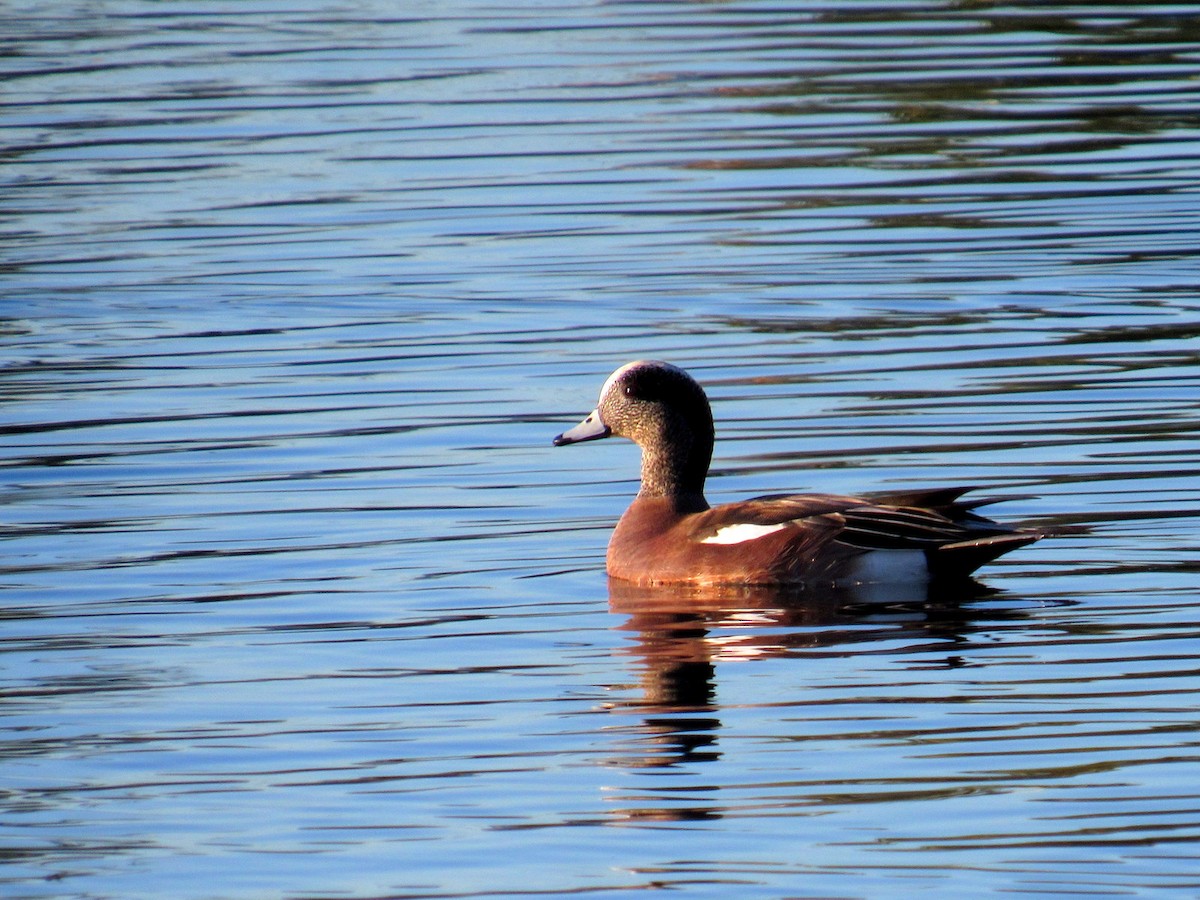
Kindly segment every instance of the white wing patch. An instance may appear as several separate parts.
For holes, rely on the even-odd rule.
[[[725,526],[717,530],[715,534],[701,540],[701,543],[730,545],[754,540],[783,529],[787,527],[787,523],[768,525],[742,523]]]

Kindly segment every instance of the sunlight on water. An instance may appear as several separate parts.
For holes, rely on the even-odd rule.
[[[1185,6],[811,3],[395,4],[127,3],[27,5],[6,15],[3,335],[3,746],[5,897],[470,897],[670,889],[691,895],[852,897],[1195,893],[1200,831],[1195,768],[1200,304],[1196,303],[1198,18]],[[618,441],[554,450],[549,439],[589,411],[608,372],[639,356],[671,359],[705,384],[719,429],[708,491],[714,502],[778,491],[868,492],[969,483],[1011,500],[988,511],[1003,521],[1091,527],[1017,551],[951,592],[640,591],[604,577],[604,545],[636,488],[637,450]]]

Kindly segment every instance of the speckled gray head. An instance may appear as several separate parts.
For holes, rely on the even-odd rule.
[[[597,406],[581,423],[553,438],[553,445],[560,446],[605,438],[622,432],[616,430],[606,421],[604,413],[607,407],[610,418],[619,418],[618,410],[621,404],[621,397],[633,397],[646,392],[645,386],[646,382],[667,380],[691,387],[703,397],[703,391],[685,371],[669,363],[656,360],[637,360],[619,367],[607,379],[601,389]]]
[[[671,496],[692,507],[703,507],[703,486],[713,447],[713,421],[708,399],[699,384],[683,370],[671,364],[654,360],[638,360],[618,368],[606,381],[601,391],[598,406],[584,421],[554,439],[556,446],[617,436],[632,440],[642,448],[642,478],[640,496]]]

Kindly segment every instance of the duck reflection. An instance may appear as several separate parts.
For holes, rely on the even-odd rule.
[[[720,727],[715,715],[678,717],[680,713],[714,713],[716,709],[716,663],[777,657],[803,651],[853,652],[851,646],[905,634],[928,637],[941,652],[969,641],[973,615],[984,612],[971,604],[1000,594],[969,578],[928,586],[867,585],[839,589],[783,586],[641,587],[610,578],[609,585],[610,610],[627,617],[618,629],[632,633],[631,645],[624,651],[638,660],[640,696],[624,705],[647,716],[671,713],[670,722],[688,757],[695,758],[697,726]],[[987,607],[987,620],[1023,616],[1020,609]],[[939,659],[939,665],[960,666],[962,659],[952,651]]]
[[[717,694],[718,663],[752,661],[805,653],[848,655],[862,651],[863,644],[904,635],[928,641],[935,665],[956,666],[965,664],[954,648],[967,646],[978,617],[990,623],[1026,615],[1010,604],[978,606],[977,601],[1001,595],[970,578],[929,586],[872,585],[841,589],[782,587],[639,587],[620,580],[609,579],[610,610],[626,617],[619,629],[630,633],[630,644],[623,652],[636,659],[638,695],[610,709],[637,716],[635,723],[616,729],[624,738],[621,752],[608,758],[608,765],[629,770],[669,770],[721,759],[717,736],[722,725]],[[619,790],[611,795],[615,820],[689,820],[722,816],[715,785],[680,791],[681,784],[659,789],[646,786],[632,795]]]
[[[690,709],[711,707],[715,693],[715,662],[774,657],[802,649],[833,648],[896,636],[897,629],[920,632],[939,639],[939,643],[965,641],[970,627],[970,612],[966,604],[999,594],[971,579],[927,587],[876,585],[818,589],[786,586],[640,587],[613,579],[609,582],[610,610],[628,617],[619,629],[633,633],[633,645],[628,652],[640,660],[642,696],[637,702],[643,709]],[[944,664],[955,665],[957,657],[950,655]],[[989,609],[989,619],[999,613]]]

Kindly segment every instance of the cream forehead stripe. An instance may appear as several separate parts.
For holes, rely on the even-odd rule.
[[[607,394],[620,379],[630,370],[643,366],[651,366],[674,371],[689,377],[682,369],[668,363],[649,360],[639,360],[623,365],[612,373],[602,386],[599,397],[601,404]]]
[[[712,544],[735,544],[753,540],[778,531],[787,527],[787,523],[768,525],[742,523],[721,527],[715,534],[703,539],[701,543]]]
[[[601,389],[599,397],[601,403],[616,381],[627,371],[640,363],[635,362],[622,366],[613,372],[604,383]]]

